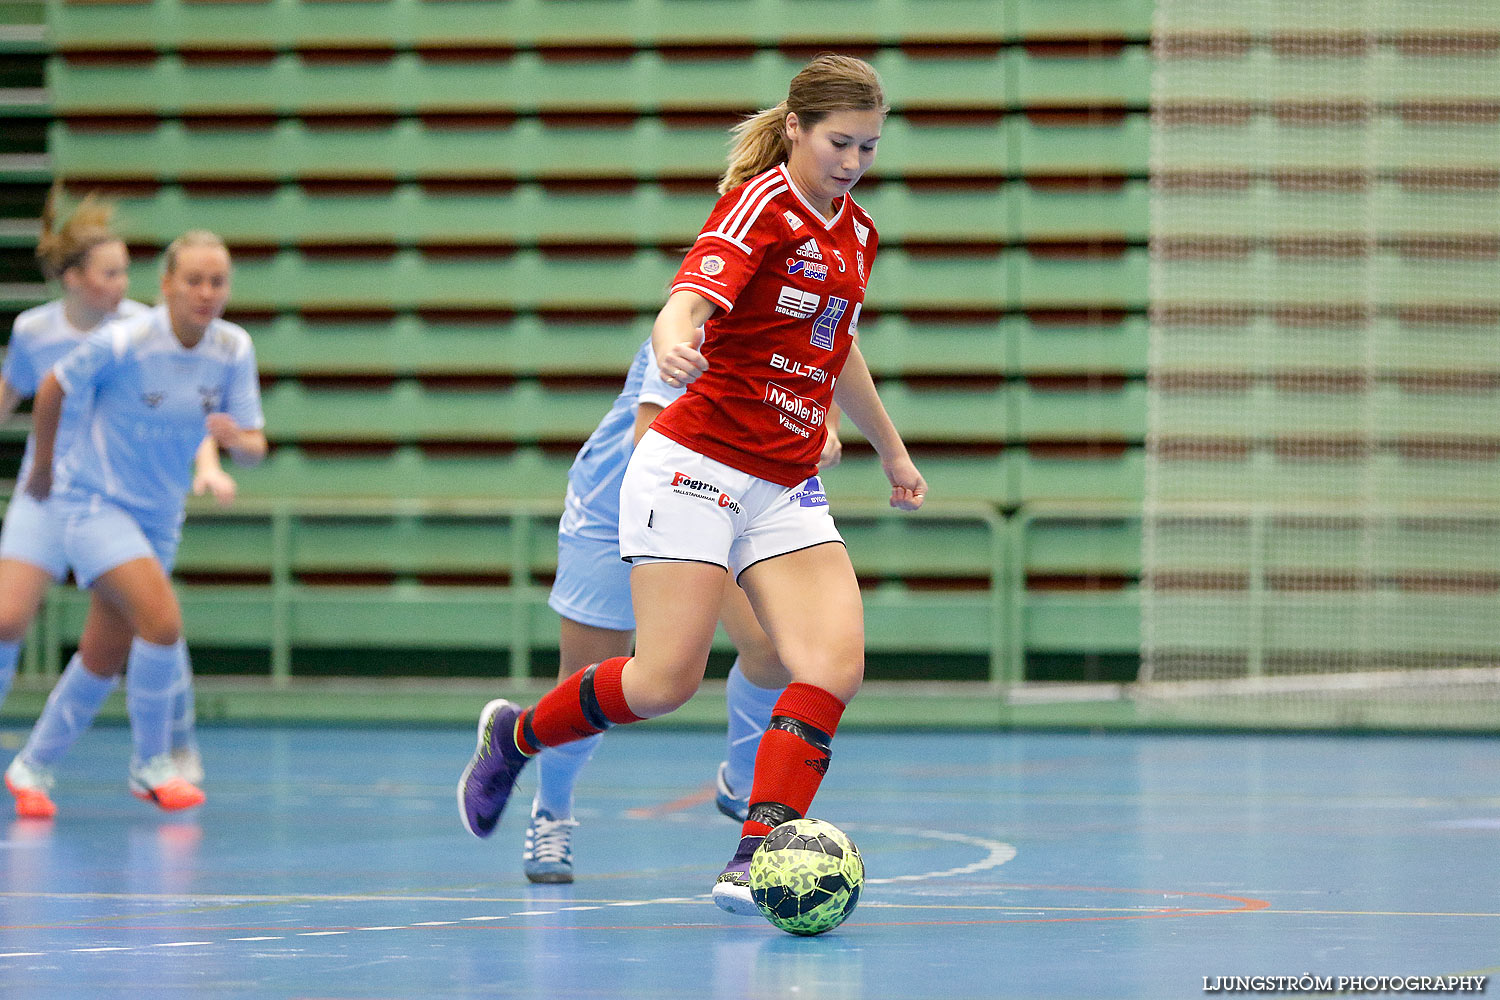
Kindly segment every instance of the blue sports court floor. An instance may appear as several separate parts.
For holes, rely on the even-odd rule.
[[[862,847],[870,878],[859,908],[840,930],[807,940],[716,910],[705,895],[738,832],[709,805],[707,783],[721,754],[721,735],[661,730],[618,731],[607,738],[579,788],[578,882],[570,887],[529,887],[518,869],[526,796],[488,842],[467,837],[456,818],[453,784],[472,747],[472,730],[205,729],[209,803],[192,816],[162,817],[124,791],[127,732],[109,727],[90,733],[62,769],[55,823],[0,825],[0,997],[537,998],[1158,998],[1210,996],[1222,976],[1500,976],[1500,741],[1482,738],[850,733],[841,737],[815,813],[846,828]]]

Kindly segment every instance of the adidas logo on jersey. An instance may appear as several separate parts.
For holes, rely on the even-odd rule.
[[[814,260],[821,261],[823,258],[818,245],[814,238],[809,238],[797,248],[797,254],[802,257]]]

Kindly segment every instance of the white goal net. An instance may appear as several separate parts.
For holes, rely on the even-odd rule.
[[[1153,45],[1150,393],[1143,539],[1141,708],[1148,714],[1246,725],[1500,727],[1500,4],[1489,0],[1157,0]]]

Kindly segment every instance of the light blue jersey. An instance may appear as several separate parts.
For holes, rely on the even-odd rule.
[[[685,389],[670,387],[662,381],[649,338],[637,352],[629,368],[625,384],[612,407],[582,447],[569,471],[565,510],[560,525],[561,534],[597,540],[617,541],[619,528],[619,489],[634,446],[634,427],[637,408],[643,402],[666,407],[682,395]]]
[[[629,583],[629,565],[621,560],[618,541],[620,488],[634,445],[634,425],[639,404],[650,403],[667,407],[685,391],[668,385],[661,379],[649,339],[638,351],[629,368],[624,387],[612,407],[579,452],[569,472],[565,508],[559,529],[558,571],[549,597],[549,606],[569,620],[597,628],[625,631],[635,628]]]
[[[106,324],[53,368],[65,392],[92,400],[86,427],[55,462],[56,493],[74,502],[100,496],[123,508],[148,529],[175,529],[181,522],[195,454],[206,434],[206,415],[224,411],[244,429],[264,427],[254,350],[249,335],[238,325],[215,319],[195,348],[185,348],[171,331],[165,307],[158,306],[141,315]]]
[[[61,358],[84,342],[89,332],[77,330],[66,317],[61,299],[23,311],[16,319],[0,375],[23,399],[33,397],[49,369]],[[66,453],[78,428],[83,425],[88,403],[87,398],[70,394],[65,398],[53,456],[60,457]],[[150,311],[145,304],[126,299],[106,321],[137,316]],[[29,434],[16,483],[24,484],[29,476],[33,458],[33,440]]]

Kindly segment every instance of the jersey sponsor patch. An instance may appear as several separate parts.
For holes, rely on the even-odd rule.
[[[699,261],[699,269],[702,274],[712,276],[720,274],[725,267],[725,263],[722,257],[715,255],[706,255]]]
[[[856,219],[853,226],[857,240],[861,247],[866,246],[869,233],[869,228],[860,224]]]
[[[792,276],[803,275],[814,280],[823,281],[827,279],[828,269],[825,264],[788,258],[786,262],[787,273]]]
[[[828,381],[829,377],[827,371],[789,358],[777,352],[773,352],[769,364],[772,369],[785,372],[790,375],[808,378],[812,381],[820,384]]]
[[[823,257],[815,239],[810,237],[798,247],[796,253],[800,256],[812,260],[821,261]]]
[[[849,299],[830,295],[828,304],[814,323],[810,340],[811,344],[824,350],[832,350],[835,342],[837,327],[849,305]]]
[[[703,480],[697,479],[679,471],[674,473],[670,484],[674,493],[715,502],[718,507],[727,509],[737,514],[742,512],[741,505],[716,485]]]
[[[791,286],[782,286],[777,302],[776,312],[799,319],[811,317],[817,310],[822,298],[814,293],[806,292]]]
[[[673,474],[670,485],[674,493],[702,499],[715,499],[724,494],[720,487],[704,480],[697,479],[685,473],[678,471]]]
[[[812,428],[822,426],[826,418],[826,410],[815,401],[802,396],[774,382],[767,382],[764,402],[782,413],[784,426],[787,418],[801,425],[802,430],[793,429],[803,436]]]
[[[818,476],[814,476],[805,481],[804,485],[790,495],[789,500],[798,502],[801,507],[816,507],[828,505],[828,500],[824,489]]]
[[[795,231],[804,225],[803,220],[794,213],[789,210],[783,212],[783,216],[793,231]]]

